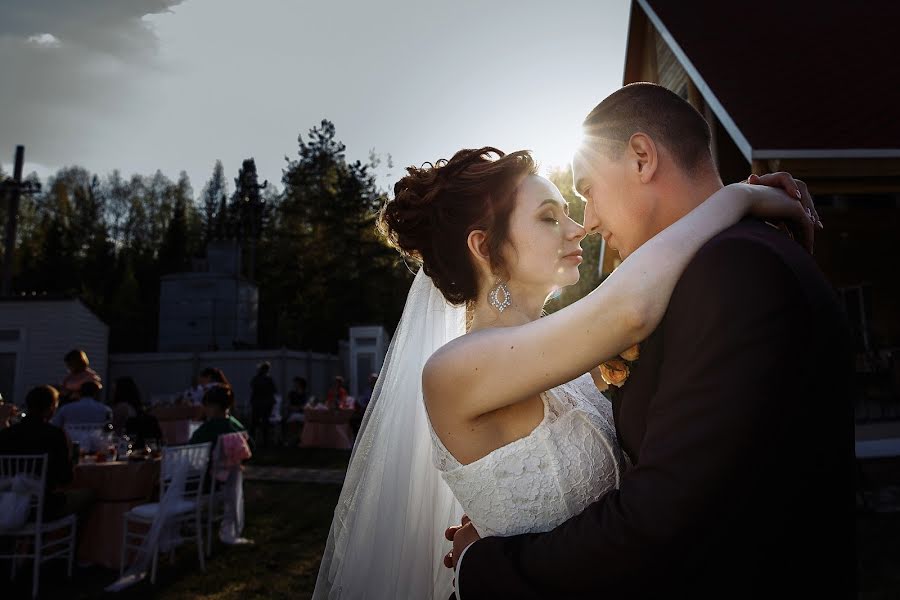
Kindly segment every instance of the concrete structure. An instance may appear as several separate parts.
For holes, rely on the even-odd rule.
[[[91,366],[106,384],[109,329],[99,318],[78,299],[36,297],[0,298],[0,391],[6,401],[22,405],[27,391],[34,386],[44,384],[59,385],[67,373],[63,360],[64,354],[77,347],[87,353]]]
[[[223,350],[252,347],[257,344],[258,287],[241,276],[240,251],[235,241],[212,242],[207,249],[207,261],[197,271],[169,275],[161,277],[158,350],[162,352]]]

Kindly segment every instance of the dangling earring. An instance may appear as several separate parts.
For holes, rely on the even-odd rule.
[[[500,281],[490,292],[488,297],[489,303],[501,313],[511,305],[511,294],[509,289],[504,282]]]

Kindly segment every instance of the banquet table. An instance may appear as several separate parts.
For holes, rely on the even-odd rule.
[[[355,413],[352,409],[343,409],[333,410],[311,407],[307,407],[304,411],[304,423],[299,446],[306,447],[352,449],[354,437],[350,422]]]
[[[192,430],[192,424],[202,419],[204,415],[203,407],[194,405],[174,405],[170,406],[157,406],[150,411],[157,419],[166,442],[171,445],[188,444]]]
[[[78,559],[109,568],[119,569],[122,538],[123,515],[134,506],[151,501],[155,493],[160,474],[160,459],[150,459],[141,461],[123,461],[96,463],[80,463],[74,469],[74,487],[91,489],[94,493],[94,503],[86,520],[79,533]]]

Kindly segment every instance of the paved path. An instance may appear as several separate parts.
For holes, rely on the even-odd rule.
[[[277,467],[246,465],[243,477],[248,480],[261,481],[288,482],[335,484],[342,484],[345,476],[345,469],[321,469]]]

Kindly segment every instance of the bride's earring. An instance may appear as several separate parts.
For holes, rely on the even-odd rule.
[[[511,305],[511,294],[509,289],[504,282],[500,281],[490,292],[488,297],[489,303],[501,313]]]

